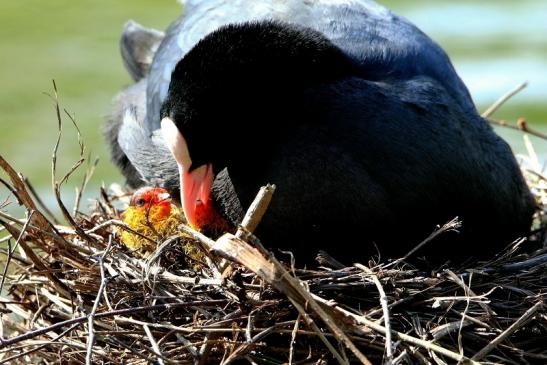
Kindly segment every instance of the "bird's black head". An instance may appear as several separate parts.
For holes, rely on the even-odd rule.
[[[181,181],[181,200],[188,223],[198,225],[198,214],[210,199],[209,194],[213,179],[213,171],[217,172],[226,167],[252,169],[264,164],[272,145],[279,142],[281,136],[290,132],[290,127],[296,123],[313,123],[313,118],[306,118],[304,96],[306,90],[331,82],[351,73],[353,69],[352,63],[341,50],[320,34],[312,30],[275,22],[261,22],[225,26],[210,34],[203,39],[179,61],[172,75],[167,97],[161,110],[163,136],[178,164]]]
[[[283,23],[269,21],[229,25],[221,28],[202,39],[177,65],[172,75],[167,97],[161,109],[161,118],[169,117],[185,138],[192,161],[192,169],[211,161],[216,169],[224,168],[251,148],[264,149],[275,135],[289,125],[301,121],[301,94],[308,88],[337,79],[351,72],[353,67],[350,60],[335,46],[321,34],[312,30]]]

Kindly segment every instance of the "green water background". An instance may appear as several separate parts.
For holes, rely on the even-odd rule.
[[[56,79],[62,106],[75,115],[87,147],[86,156],[99,157],[100,162],[87,190],[89,196],[96,196],[99,185],[122,181],[121,176],[111,164],[100,133],[103,117],[108,113],[111,97],[131,80],[122,66],[117,42],[123,25],[128,19],[162,30],[180,14],[181,8],[174,0],[145,1],[141,0],[74,0],[0,0],[0,154],[31,180],[50,202],[50,159],[57,133],[56,119],[52,99],[44,93],[52,93],[51,79]],[[496,117],[513,121],[524,115],[532,126],[542,130],[547,130],[547,84],[547,1],[428,1],[379,1],[399,14],[408,18],[444,47],[451,57],[456,68],[470,89],[481,111],[500,95],[521,81],[527,80],[532,84],[497,113]],[[65,172],[78,158],[78,147],[74,130],[65,117],[64,136],[59,152],[58,171]],[[501,135],[509,141],[516,152],[524,151],[521,133],[503,130]],[[82,170],[71,178],[64,189],[68,197],[81,182]],[[540,153],[547,153],[546,142],[533,140]],[[8,192],[0,189],[0,201],[4,200]]]

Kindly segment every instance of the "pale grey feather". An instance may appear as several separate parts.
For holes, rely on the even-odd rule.
[[[164,33],[154,29],[146,28],[130,19],[124,26],[120,40],[120,49],[123,62],[128,72],[134,81],[138,81],[147,76],[155,54],[164,37]]]

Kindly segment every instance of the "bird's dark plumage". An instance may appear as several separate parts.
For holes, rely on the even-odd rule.
[[[168,45],[160,46],[149,76],[147,120],[142,116],[127,117],[118,134],[119,145],[144,182],[177,189],[177,167],[159,135],[145,131],[155,129],[161,117],[170,117],[186,140],[193,169],[210,162],[217,171],[223,170],[212,187],[216,200],[235,221],[240,213],[237,199],[246,208],[262,184],[275,183],[278,187],[270,208],[257,233],[266,244],[295,252],[298,258],[310,260],[317,249],[324,249],[343,261],[362,260],[375,252],[374,243],[384,255],[395,256],[404,254],[439,225],[457,216],[464,222],[460,235],[448,235],[447,240],[460,245],[446,256],[446,247],[434,242],[426,253],[439,260],[489,255],[529,231],[533,202],[510,149],[476,112],[469,94],[442,50],[411,24],[376,5],[367,12],[367,2],[353,1],[354,7],[329,5],[335,1],[321,1],[324,17],[291,24],[277,20],[255,21],[221,27],[200,40],[176,65],[159,115],[151,114],[150,102],[162,94],[149,92],[155,88],[153,71],[160,68]],[[168,31],[165,39],[176,37]]]

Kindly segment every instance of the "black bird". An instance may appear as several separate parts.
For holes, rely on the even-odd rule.
[[[362,260],[375,253],[375,243],[382,254],[394,257],[405,253],[438,226],[457,216],[464,222],[460,232],[433,243],[423,252],[436,261],[485,257],[529,231],[534,203],[509,147],[477,113],[468,92],[440,47],[407,21],[370,2],[354,1],[342,6],[335,0],[322,0],[311,5],[310,15],[321,14],[321,18],[294,16],[304,21],[289,23],[276,18],[224,25],[208,34],[178,59],[168,61],[176,65],[158,115],[152,102],[162,95],[153,70],[160,69],[181,21],[175,23],[159,47],[147,81],[147,115],[144,123],[142,112],[127,112],[116,137],[121,150],[144,184],[164,186],[172,191],[182,187],[181,202],[188,221],[197,226],[196,210],[215,204],[236,224],[242,207],[247,207],[261,185],[270,182],[278,186],[270,208],[257,233],[267,245],[293,251],[299,259],[309,262],[318,249],[324,249],[344,262]],[[129,181],[139,180],[129,171]],[[162,135],[156,132],[160,119]]]

